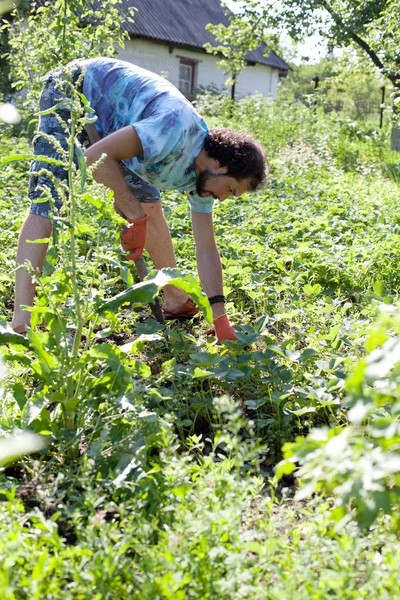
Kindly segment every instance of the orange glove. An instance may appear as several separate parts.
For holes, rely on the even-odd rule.
[[[126,251],[130,251],[127,257],[130,260],[138,260],[142,255],[146,239],[146,224],[148,217],[147,215],[144,217],[134,221],[128,220],[131,225],[123,228],[121,232],[120,239],[122,248]]]
[[[217,339],[218,342],[221,343],[227,340],[237,341],[237,338],[227,315],[225,314],[212,321],[214,326]]]

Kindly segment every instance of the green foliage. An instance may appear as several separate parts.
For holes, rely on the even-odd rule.
[[[210,112],[209,126],[227,124],[253,133],[267,146],[272,173],[266,189],[215,206],[214,223],[223,262],[227,308],[239,340],[219,347],[207,333],[208,323],[200,317],[189,323],[161,326],[150,317],[146,303],[168,279],[192,294],[205,312],[209,310],[194,276],[195,258],[186,199],[176,192],[163,193],[163,204],[176,248],[179,271],[153,272],[141,285],[119,246],[118,227],[123,222],[113,211],[111,194],[91,182],[90,168],[67,157],[71,193],[55,229],[43,275],[38,280],[38,293],[26,347],[2,324],[1,351],[9,370],[4,380],[0,424],[3,437],[27,427],[49,439],[48,449],[1,470],[0,585],[4,598],[140,598],[303,599],[396,597],[400,594],[397,513],[398,395],[398,317],[390,307],[398,300],[400,251],[397,212],[399,188],[395,156],[386,149],[388,131],[377,132],[366,122],[323,112],[322,106],[309,107],[284,95],[275,103],[255,96],[238,102],[233,119],[220,100],[205,99]],[[2,169],[0,252],[0,297],[2,320],[9,321],[12,305],[14,257],[19,227],[26,209],[26,159],[7,161],[7,156],[30,157],[25,140],[11,137],[4,125],[0,150]],[[316,496],[293,501],[295,478],[276,481],[272,469],[281,456],[281,446],[301,436],[294,446],[285,446],[285,451],[301,454],[303,477],[315,486]],[[82,115],[74,101],[70,145],[89,113]],[[371,329],[379,306],[386,307],[385,321]],[[293,469],[294,459],[288,453],[285,470]],[[387,502],[394,513],[382,518]],[[333,528],[333,518],[341,520],[341,530]],[[351,518],[342,520],[347,507]]]
[[[276,503],[262,491],[260,478],[246,476],[238,465],[253,451],[239,442],[230,428],[236,420],[230,411],[225,435],[234,443],[235,465],[219,445],[214,445],[208,457],[196,459],[205,442],[199,435],[190,439],[192,454],[180,451],[166,424],[159,442],[159,456],[151,458],[151,466],[134,481],[109,481],[97,472],[92,460],[88,459],[74,476],[60,472],[45,480],[41,477],[19,494],[13,486],[3,487],[1,504],[0,582],[5,600],[44,596],[51,600],[62,596],[68,600],[86,598],[127,600],[135,596],[148,600],[155,598],[220,598],[225,600],[266,597],[279,600],[296,597],[308,600],[323,600],[330,596],[346,599],[395,597],[399,594],[398,570],[400,558],[397,538],[383,525],[368,535],[362,535],[353,524],[347,524],[339,534],[332,531],[326,520],[327,503],[296,503],[286,500]]]
[[[338,47],[356,46],[371,60],[373,65],[393,84],[395,90],[393,115],[396,123],[398,116],[398,92],[400,85],[400,63],[398,54],[399,38],[398,16],[400,7],[399,0],[367,0],[362,2],[342,1],[310,0],[300,3],[296,0],[287,0],[277,3],[272,0],[264,2],[257,0],[234,0],[234,12],[230,17],[229,26],[218,25],[213,31],[222,46],[218,51],[225,53],[231,61],[236,59],[242,67],[245,43],[250,48],[257,47],[265,38],[265,31],[286,32],[295,40],[301,40],[317,31],[329,41],[331,48]],[[392,141],[392,148],[398,150],[398,133],[394,130]],[[233,40],[240,40],[237,49],[231,46]],[[272,36],[268,46],[274,47]]]
[[[263,17],[263,12],[258,10],[256,3],[250,2],[247,8],[251,13],[251,18],[243,18],[242,13],[236,14],[228,10],[225,14],[229,15],[229,27],[222,24],[213,25],[209,24],[206,28],[214,35],[216,40],[221,43],[216,45],[208,43],[204,46],[207,51],[217,56],[222,56],[217,64],[222,68],[227,75],[231,75],[231,83],[235,82],[236,76],[246,67],[246,57],[249,52],[258,48],[261,42],[266,42],[268,38],[269,43],[277,44],[277,40],[270,35],[268,36],[264,30],[260,34],[260,24]]]
[[[9,50],[8,43],[8,37],[6,31],[0,31],[0,98],[2,99],[10,94],[11,90],[11,86],[9,80],[9,67],[8,63],[3,55]]]
[[[278,467],[278,474],[292,472],[296,463],[300,463],[298,474],[304,484],[298,493],[298,498],[305,498],[317,492],[335,496],[335,505],[330,515],[341,523],[352,518],[352,511],[363,527],[370,527],[382,513],[391,516],[394,530],[399,529],[400,487],[400,357],[399,349],[400,314],[392,307],[385,305],[382,318],[372,329],[364,343],[369,353],[355,367],[346,384],[347,394],[346,403],[351,407],[348,414],[349,426],[328,430],[317,429],[306,438],[284,446],[285,461]]]
[[[7,56],[13,88],[18,91],[24,90],[22,102],[32,110],[32,105],[38,98],[42,87],[41,78],[49,71],[66,64],[73,59],[96,57],[100,55],[113,56],[117,53],[118,47],[122,47],[127,35],[122,26],[123,20],[132,20],[133,9],[127,13],[122,12],[117,0],[103,0],[97,3],[78,0],[56,0],[42,3],[30,2],[28,11],[16,8],[12,14],[12,22],[3,22],[3,32],[8,32],[8,44],[10,49]]]
[[[137,303],[151,303],[159,292],[164,286],[172,284],[190,295],[196,303],[198,307],[202,309],[205,317],[210,324],[212,321],[212,312],[208,300],[195,277],[189,273],[183,275],[178,269],[163,269],[148,281],[142,282],[133,286],[122,292],[113,298],[101,304],[97,309],[100,315],[106,312],[114,312],[122,305],[128,303],[132,304]]]
[[[0,15],[6,13],[12,9],[14,2],[13,4],[12,0],[1,0],[0,3]]]
[[[23,455],[44,449],[46,445],[42,437],[36,435],[26,431],[13,436],[0,437],[0,467],[17,460]],[[0,363],[0,387],[3,381],[2,380],[6,375],[7,371],[2,361]],[[0,389],[0,401],[3,401],[4,395],[2,387]]]
[[[35,389],[29,398],[21,394],[20,385],[13,386],[12,393],[21,411],[17,419],[19,425],[29,427],[38,432],[50,432],[57,440],[67,436],[69,443],[69,456],[75,456],[78,450],[79,428],[83,426],[84,415],[81,411],[93,397],[98,398],[103,394],[109,397],[120,394],[123,387],[125,395],[134,387],[130,379],[135,376],[149,377],[150,369],[114,346],[106,343],[97,344],[95,332],[100,317],[105,314],[115,321],[119,305],[151,302],[164,285],[176,285],[194,297],[210,322],[210,306],[196,279],[190,274],[184,275],[173,269],[158,273],[148,281],[133,285],[105,302],[102,296],[108,276],[101,272],[99,250],[100,232],[86,223],[92,221],[104,224],[104,218],[109,217],[118,223],[124,220],[114,214],[111,205],[112,194],[102,189],[100,197],[94,197],[86,191],[88,174],[84,158],[73,160],[78,145],[77,136],[85,124],[91,121],[90,107],[85,102],[81,105],[81,97],[76,91],[70,100],[63,101],[71,116],[68,140],[69,152],[63,151],[59,162],[69,171],[69,193],[62,211],[54,222],[54,245],[49,251],[43,277],[38,281],[41,297],[37,305],[31,309],[31,325],[26,338],[14,333],[3,323],[0,328],[0,341],[8,345],[4,351],[7,361],[29,365],[36,380]],[[3,167],[17,160],[26,160],[27,154],[17,154],[3,161]],[[100,366],[104,369],[103,376],[96,379],[96,373]],[[61,195],[64,184],[56,182]],[[22,346],[27,351],[21,355],[19,351]]]
[[[307,106],[322,105],[327,112],[335,110],[354,119],[359,119],[369,116],[371,122],[379,123],[382,97],[382,87],[386,81],[364,59],[364,62],[353,51],[344,53],[338,58],[325,58],[314,64],[293,65],[287,78],[282,82],[279,95],[288,98],[293,96],[294,99],[303,101]],[[385,102],[386,106],[390,103],[391,87],[386,85]]]

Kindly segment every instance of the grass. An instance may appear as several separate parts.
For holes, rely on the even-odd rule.
[[[203,319],[161,330],[141,301],[99,316],[99,304],[132,285],[134,276],[118,245],[110,199],[91,185],[80,199],[76,231],[76,279],[82,303],[88,308],[80,348],[73,347],[76,322],[68,276],[70,255],[68,231],[61,228],[59,246],[53,246],[40,287],[36,313],[47,325],[32,334],[28,351],[15,344],[3,345],[2,353],[10,371],[4,380],[0,424],[4,436],[25,427],[46,436],[49,449],[1,470],[0,585],[6,600],[63,597],[67,599],[261,599],[392,598],[398,596],[398,529],[392,517],[379,508],[367,528],[358,519],[359,502],[349,497],[336,524],[340,491],[331,487],[325,495],[322,478],[312,499],[293,500],[298,481],[288,475],[278,484],[273,469],[282,457],[282,445],[308,433],[312,427],[346,428],[349,393],[354,401],[369,398],[374,385],[362,369],[363,357],[397,331],[393,320],[380,328],[375,324],[379,308],[398,301],[399,262],[397,157],[386,150],[384,133],[371,135],[366,124],[355,127],[299,105],[269,104],[255,98],[240,103],[232,124],[254,132],[269,149],[272,176],[265,190],[215,206],[215,229],[223,261],[229,315],[238,327],[239,343],[218,348]],[[0,230],[1,316],[11,319],[14,262],[18,233],[28,206],[26,164],[14,163],[3,171],[0,205],[4,218]],[[196,270],[187,200],[177,193],[164,193],[163,204],[171,229],[180,270]],[[3,129],[1,157],[28,150],[27,141]],[[387,392],[376,400],[380,417],[389,404]],[[386,437],[385,451],[398,452],[398,439]],[[64,372],[76,393],[65,401]],[[397,393],[397,370],[391,378],[393,398]],[[301,463],[302,442],[292,450]],[[348,374],[359,373],[358,383],[349,384]],[[310,462],[311,475],[324,468]],[[367,504],[374,493],[367,491],[361,502]],[[346,454],[350,466],[357,463],[351,453]],[[390,479],[389,488],[396,491],[398,483]],[[227,119],[223,113],[217,118],[220,125]]]

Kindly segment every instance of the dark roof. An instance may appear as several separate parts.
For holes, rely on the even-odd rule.
[[[137,8],[134,14],[134,23],[127,23],[126,28],[130,35],[159,41],[185,47],[204,50],[203,45],[208,42],[214,45],[218,44],[213,35],[205,29],[207,24],[228,24],[228,18],[225,14],[227,9],[221,7],[220,0],[121,0],[122,9],[126,12],[132,6]],[[275,53],[271,51],[268,56],[264,56],[266,45],[261,45],[258,49],[248,53],[247,60],[266,65],[283,70],[288,70],[289,66]]]

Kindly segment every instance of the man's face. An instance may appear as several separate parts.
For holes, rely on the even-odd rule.
[[[196,185],[196,192],[201,197],[212,196],[215,200],[223,201],[230,196],[240,196],[250,189],[249,180],[243,180],[240,181],[233,177],[218,173],[218,174],[207,168],[201,171],[198,175]]]

